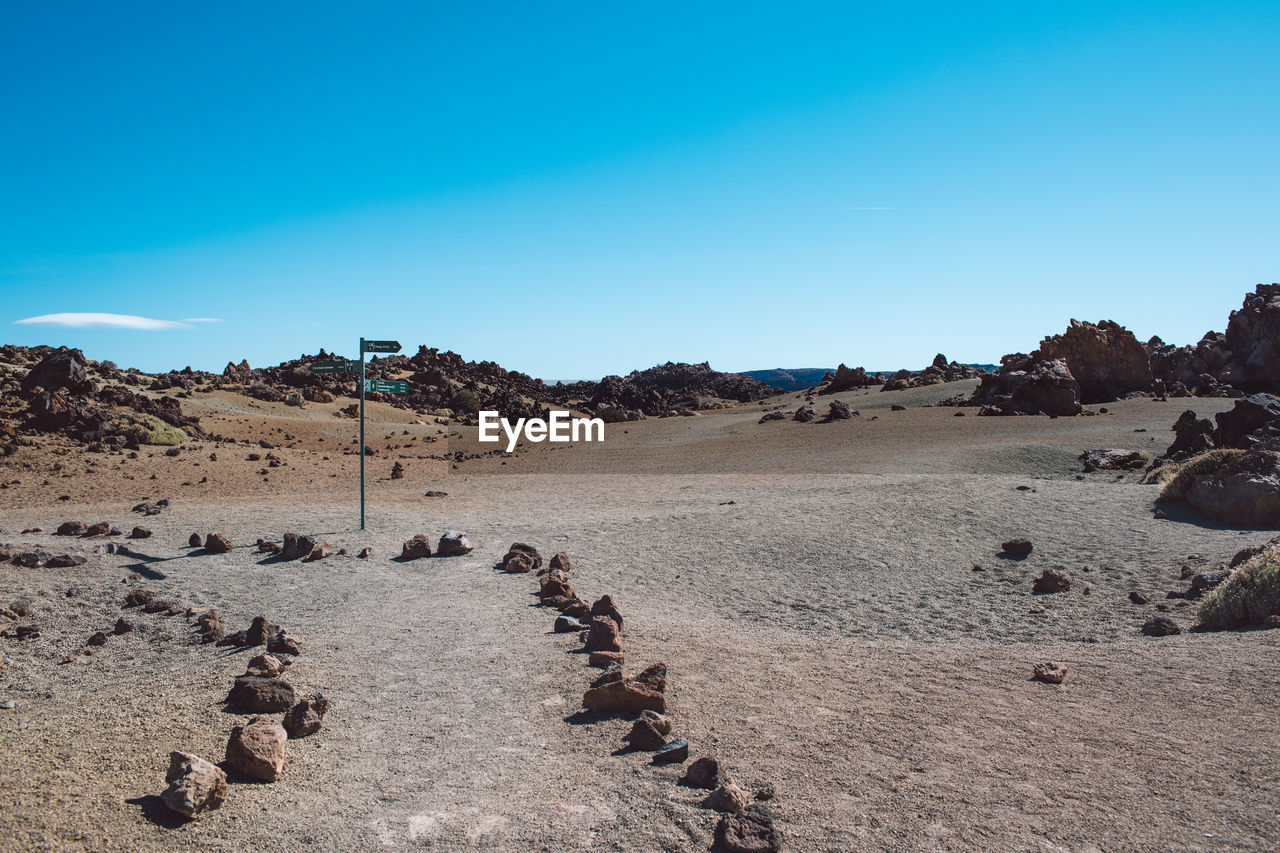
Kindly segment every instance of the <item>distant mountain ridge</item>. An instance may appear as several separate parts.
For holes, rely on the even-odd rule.
[[[742,371],[741,375],[760,381],[780,391],[787,392],[802,390],[818,386],[825,374],[836,372],[834,368],[778,368],[763,370]],[[967,364],[966,366],[993,372],[999,367],[994,364]],[[868,371],[886,378],[896,371]]]

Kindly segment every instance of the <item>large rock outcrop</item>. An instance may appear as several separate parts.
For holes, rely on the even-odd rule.
[[[937,354],[930,366],[920,371],[900,370],[891,375],[882,386],[881,391],[892,391],[981,377],[987,375],[988,371],[968,365],[963,365],[953,361],[948,361],[945,355]]]
[[[1186,494],[1186,502],[1210,519],[1227,525],[1271,529],[1280,528],[1280,443],[1266,442],[1228,460],[1214,470],[1196,478]]]
[[[1038,350],[1030,354],[1014,354],[1003,356],[998,373],[986,375],[972,397],[972,404],[984,406],[984,412],[1009,415],[1024,414],[1043,414],[1059,416],[1072,416],[1081,412],[1079,385],[1063,360],[1043,360]]]
[[[868,373],[861,367],[851,369],[842,363],[837,368],[834,374],[826,374],[819,385],[818,390],[819,395],[839,393],[851,390],[880,384],[881,380],[878,374]]]
[[[1128,330],[1113,321],[1105,320],[1095,324],[1072,319],[1065,333],[1044,338],[1039,348],[1042,358],[1048,361],[1059,359],[1065,362],[1069,371],[1079,385],[1080,401],[1087,404],[1113,401],[1127,394],[1152,391],[1153,380],[1148,349]]]
[[[1225,333],[1209,331],[1197,344],[1181,347],[1166,344],[1157,337],[1148,343],[1152,373],[1155,380],[1163,384],[1170,396],[1228,396],[1233,394],[1263,392],[1280,393],[1280,283],[1257,284],[1253,293],[1246,294],[1241,309],[1231,312]]]

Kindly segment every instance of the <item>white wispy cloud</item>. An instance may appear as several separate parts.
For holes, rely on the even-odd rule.
[[[184,318],[181,322],[190,324],[207,323],[218,323],[223,322],[221,318],[199,317],[193,318]]]
[[[70,328],[88,328],[97,327],[147,331],[153,331],[184,328],[191,328],[189,322],[166,320],[133,315],[90,312],[65,312],[42,315],[18,320],[14,324],[59,326]]]

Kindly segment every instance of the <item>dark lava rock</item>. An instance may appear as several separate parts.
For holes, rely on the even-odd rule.
[[[454,531],[450,531],[441,536],[438,543],[436,554],[441,557],[458,556],[469,554],[474,548],[465,534]]]
[[[248,632],[244,630],[227,635],[216,641],[216,645],[221,647],[226,646],[241,647],[245,647],[249,645],[248,638]]]
[[[235,683],[228,696],[227,701],[242,713],[275,713],[289,710],[295,703],[294,689],[283,679],[244,675],[236,677]]]
[[[719,763],[715,758],[707,756],[698,759],[691,764],[680,781],[686,786],[709,790],[717,788],[721,783],[721,771]]]
[[[554,625],[554,633],[574,633],[584,630],[588,627],[575,618],[566,615],[562,615],[556,618]]]
[[[277,655],[288,655],[297,656],[301,654],[300,643],[287,630],[281,629],[272,634],[267,642],[268,652]]]
[[[43,566],[51,560],[54,556],[41,550],[19,553],[11,559],[14,564],[24,568],[38,568]]]
[[[1062,572],[1047,569],[1033,582],[1033,593],[1040,594],[1050,594],[1064,592],[1070,590],[1070,581]]]
[[[129,538],[134,539],[144,539],[152,537],[152,531],[140,526],[135,526],[129,535]]]
[[[107,642],[108,638],[106,632],[98,631],[91,636],[87,642],[91,646],[104,646]]]
[[[80,536],[85,534],[87,527],[83,522],[75,521],[68,521],[61,524],[55,531],[55,535],[66,536]]]
[[[656,751],[653,760],[653,764],[664,764],[681,763],[688,760],[689,750],[689,743],[683,738],[679,738],[664,745]]]
[[[202,547],[203,541],[201,537],[198,533],[193,533],[189,538],[188,543],[190,548],[198,548]]]
[[[1166,617],[1157,616],[1149,619],[1144,623],[1141,630],[1144,635],[1158,637],[1181,634],[1181,628],[1172,620]]]
[[[1149,598],[1138,591],[1134,590],[1129,592],[1128,597],[1133,604],[1140,605],[1144,605],[1149,602]]]
[[[628,737],[628,743],[632,750],[652,752],[662,749],[666,744],[664,736],[647,720],[642,718],[635,721]],[[687,758],[687,744],[685,750]]]
[[[130,620],[120,617],[114,627],[113,632],[118,635],[130,632],[134,630],[134,625]]]
[[[46,561],[46,567],[51,568],[68,568],[78,566],[83,564],[87,561],[84,556],[63,554],[52,557]]]
[[[401,559],[406,560],[411,560],[430,557],[432,553],[430,539],[424,534],[416,534],[410,539],[403,542],[402,549]]]
[[[776,853],[780,847],[781,839],[774,825],[772,809],[764,803],[757,802],[749,805],[737,813],[721,817],[716,829],[716,841],[718,848],[726,853]]]
[[[315,693],[299,701],[285,716],[282,723],[291,738],[298,738],[305,737],[320,730],[322,723],[322,719],[329,707],[329,701],[323,694]]]
[[[280,631],[280,626],[269,621],[263,616],[257,616],[253,620],[246,636],[247,645],[252,646],[266,645],[270,637]]]
[[[611,618],[617,625],[619,631],[623,630],[624,624],[622,615],[611,595],[606,594],[593,603],[591,610],[592,616],[605,616]]]
[[[1021,559],[1025,558],[1031,554],[1034,546],[1030,541],[1023,539],[1012,539],[1001,544],[1002,552],[1010,557],[1017,559]]]

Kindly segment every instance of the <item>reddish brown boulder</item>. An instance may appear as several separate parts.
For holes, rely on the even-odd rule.
[[[255,676],[243,675],[236,677],[234,685],[228,696],[228,702],[239,711],[243,713],[276,713],[285,711],[292,707],[295,702],[294,690],[290,684],[280,678],[266,678]]]
[[[619,632],[623,630],[624,624],[622,615],[611,596],[607,594],[597,600],[592,606],[591,612],[593,616],[605,616],[610,618],[617,624]]]
[[[502,566],[503,570],[509,573],[527,573],[533,571],[535,566],[533,558],[522,552],[511,552],[506,555],[502,562]]]
[[[584,651],[591,652],[603,651],[610,652],[621,652],[622,650],[617,623],[611,618],[604,616],[597,616],[592,619]]]
[[[1036,663],[1033,668],[1033,679],[1039,681],[1052,684],[1061,684],[1063,681],[1067,672],[1066,667],[1059,663],[1053,662]]]
[[[322,725],[322,719],[329,707],[329,700],[322,694],[316,693],[301,700],[284,716],[283,725],[291,738],[302,738],[319,731]]]
[[[723,816],[717,826],[716,832],[717,846],[725,853],[775,853],[780,849],[781,840],[775,826],[772,811],[768,806],[762,803],[754,803],[747,806],[736,814]]]
[[[216,809],[224,802],[227,791],[227,778],[225,772],[211,763],[193,754],[175,751],[170,753],[170,764],[166,777],[168,787],[161,795],[161,799],[167,807],[189,818],[195,818],[204,811]]]
[[[143,586],[134,588],[127,593],[124,605],[126,608],[131,607],[139,607],[144,606],[152,601],[158,594],[156,590],[152,588]]]
[[[83,522],[75,521],[67,521],[58,526],[55,531],[55,535],[64,536],[83,536],[88,528]]]
[[[307,558],[310,561],[316,561],[332,555],[334,551],[333,546],[329,544],[318,544],[312,548]]]
[[[226,761],[228,766],[245,776],[267,782],[272,782],[280,778],[286,763],[284,748],[288,735],[281,725],[267,718],[255,717],[245,725],[233,727],[226,748]]]
[[[624,656],[622,652],[615,652],[599,651],[590,653],[588,661],[589,665],[595,667],[606,668],[615,664],[621,665],[624,661]]]
[[[269,653],[276,654],[285,654],[295,656],[301,655],[300,643],[286,630],[280,630],[271,636],[267,643]]]
[[[1149,351],[1132,333],[1119,324],[1105,320],[1095,324],[1073,320],[1064,334],[1045,338],[1040,345],[1040,352],[1045,360],[1062,359],[1080,387],[1080,401],[1087,404],[1113,401],[1127,393],[1151,391],[1153,384]]]
[[[554,571],[558,570],[568,574],[571,569],[571,562],[568,554],[564,552],[559,552],[550,559],[549,566],[549,570]]]
[[[246,638],[248,646],[256,646],[265,645],[270,637],[279,631],[281,627],[267,620],[265,616],[258,616],[253,619]]]
[[[437,544],[437,557],[461,556],[468,554],[474,549],[466,534],[455,531],[449,531],[442,535]]]
[[[418,534],[403,543],[402,550],[401,559],[408,560],[421,559],[419,558],[430,557],[432,552],[431,548],[430,539],[424,534]]]
[[[100,536],[109,534],[112,528],[110,522],[102,521],[88,526],[83,535],[86,536]]]
[[[1047,569],[1033,582],[1033,594],[1050,594],[1068,591],[1071,585],[1069,579],[1062,573],[1055,570]]]
[[[646,710],[665,712],[665,664],[658,663],[650,666],[638,676],[590,689],[584,694],[583,706],[592,712],[605,712],[636,713]]]
[[[217,533],[211,533],[207,535],[204,544],[204,550],[209,553],[218,554],[229,552],[233,547],[230,541],[224,535]]]

